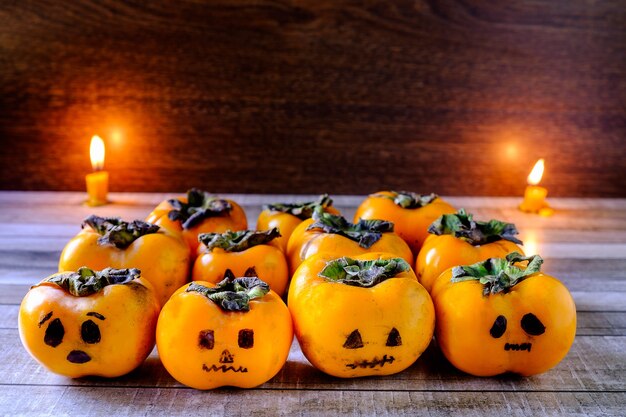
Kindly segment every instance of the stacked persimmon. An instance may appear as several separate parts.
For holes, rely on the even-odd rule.
[[[255,229],[248,229],[245,211],[235,202],[192,188],[185,197],[164,201],[143,222],[91,216],[84,221],[81,232],[66,245],[60,257],[59,271],[32,288],[21,303],[19,326],[22,343],[35,359],[54,372],[71,377],[90,375],[118,377],[141,365],[156,343],[163,366],[181,383],[201,390],[222,386],[255,387],[274,377],[285,363],[295,334],[306,358],[321,371],[339,377],[394,374],[415,363],[435,335],[440,348],[451,363],[467,373],[484,376],[510,371],[528,376],[554,367],[566,354],[574,339],[576,322],[575,307],[569,292],[559,281],[540,272],[540,256],[524,257],[514,225],[496,220],[477,221],[463,209],[457,211],[439,196],[387,191],[369,195],[357,210],[353,223],[341,216],[327,195],[306,203],[277,203],[264,206]]]

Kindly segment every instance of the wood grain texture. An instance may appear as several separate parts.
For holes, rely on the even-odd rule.
[[[517,198],[453,197],[448,199],[459,207],[466,207],[482,219],[494,217],[516,223],[529,251],[533,246],[546,255],[544,270],[562,280],[572,293],[577,306],[577,335],[571,350],[562,362],[546,373],[526,378],[510,375],[487,378],[472,377],[453,368],[445,359],[434,341],[414,365],[397,375],[343,380],[328,376],[311,367],[295,341],[286,364],[276,377],[254,390],[221,389],[209,392],[199,392],[180,385],[164,369],[155,350],[139,368],[128,375],[110,380],[99,378],[69,379],[50,373],[36,363],[21,346],[17,326],[19,303],[31,284],[55,271],[59,254],[64,244],[78,231],[81,220],[92,212],[129,218],[142,218],[159,202],[172,194],[113,194],[115,203],[94,209],[82,206],[84,193],[41,193],[0,191],[0,415],[185,415],[203,413],[219,415],[398,415],[462,416],[607,415],[623,416],[626,411],[626,200],[622,199],[554,199],[556,213],[549,218],[527,215],[515,209]],[[252,226],[263,203],[306,199],[312,196],[279,195],[228,195],[244,206]],[[352,215],[363,196],[336,196],[336,203],[345,214]]]
[[[80,1],[66,3],[25,1],[0,3],[0,189],[84,190],[84,175],[89,171],[88,140],[95,132],[105,137],[113,191],[182,191],[195,185],[219,192],[309,193],[366,193],[386,188],[464,195],[521,195],[529,169],[539,156],[547,159],[546,185],[554,196],[626,196],[626,118],[624,114],[626,37],[626,0],[535,1],[531,2],[437,0],[353,1],[308,0],[293,2],[268,0],[152,2]]]

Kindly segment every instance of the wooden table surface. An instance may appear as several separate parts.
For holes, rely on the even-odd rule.
[[[153,206],[170,195],[160,194],[112,194],[113,204],[97,208],[84,207],[82,193],[40,192],[0,192],[0,415],[153,415],[162,414],[273,415],[398,414],[455,415],[626,415],[626,199],[552,199],[555,215],[547,218],[521,213],[515,208],[519,198],[493,198],[449,197],[450,202],[473,212],[480,218],[498,218],[517,223],[527,253],[540,253],[545,259],[544,270],[562,280],[572,292],[578,311],[577,336],[570,352],[558,366],[544,374],[526,378],[510,375],[488,378],[472,377],[454,369],[442,356],[434,344],[406,371],[390,376],[343,380],[322,374],[307,363],[295,341],[286,366],[275,378],[258,388],[250,390],[228,389],[200,392],[177,383],[162,366],[155,350],[141,367],[127,376],[115,379],[89,378],[74,380],[52,374],[37,364],[21,346],[16,325],[19,304],[29,286],[56,271],[58,257],[65,243],[76,233],[83,218],[92,213],[143,219]],[[242,204],[252,228],[263,202],[300,200],[307,196],[229,195]],[[338,196],[335,204],[350,217],[363,196]]]

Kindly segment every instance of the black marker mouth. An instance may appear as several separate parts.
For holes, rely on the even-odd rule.
[[[530,352],[532,347],[532,343],[513,344],[507,343],[506,343],[504,347],[505,352],[506,351],[525,351]]]
[[[82,364],[90,361],[91,357],[85,352],[80,350],[72,350],[67,356],[67,360],[72,363],[78,364]]]
[[[209,367],[205,364],[203,364],[202,369],[206,372],[217,372],[221,371],[223,373],[229,372],[240,373],[246,373],[248,372],[247,368],[240,366],[236,368],[232,366],[220,365],[221,366],[212,365]]]
[[[395,358],[391,356],[384,355],[383,358],[379,359],[376,357],[370,361],[366,360],[360,361],[355,361],[354,363],[348,364],[345,366],[351,369],[363,368],[369,368],[382,367],[386,364],[390,364],[394,362]]]

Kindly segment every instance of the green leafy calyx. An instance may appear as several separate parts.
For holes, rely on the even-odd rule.
[[[403,191],[389,191],[393,195],[379,194],[372,194],[371,197],[384,198],[391,200],[400,207],[407,209],[414,209],[423,207],[433,202],[438,196],[433,193],[427,195],[423,195],[411,192]]]
[[[506,259],[498,258],[491,258],[471,265],[454,267],[452,271],[452,283],[474,280],[478,280],[484,287],[483,293],[485,296],[502,292],[506,293],[514,286],[535,273],[540,272],[543,259],[538,255],[526,257],[517,252],[512,252],[506,256]],[[528,262],[526,268],[522,268],[513,264],[521,262]]]
[[[220,248],[228,252],[240,252],[255,246],[269,243],[272,240],[281,236],[278,228],[273,228],[266,231],[245,230],[243,231],[228,231],[224,233],[206,233],[198,235],[198,240],[210,250],[216,248]]]
[[[54,275],[44,280],[44,282],[49,282],[57,285],[74,296],[80,297],[87,296],[97,293],[107,286],[117,284],[127,284],[135,279],[140,277],[141,271],[135,268],[129,269],[119,269],[107,268],[101,271],[95,271],[86,267],[80,267],[77,272],[68,272]]]
[[[188,229],[198,224],[204,219],[212,217],[226,216],[232,209],[232,205],[228,201],[211,196],[208,192],[193,188],[187,192],[187,203],[183,202],[177,199],[171,199],[167,201],[175,208],[168,213],[169,219],[173,221],[179,221],[184,229]]]
[[[326,194],[322,194],[316,201],[293,203],[276,203],[264,205],[263,210],[286,213],[293,215],[303,220],[305,220],[312,217],[314,210],[318,207],[326,208],[332,206],[333,200]]]
[[[330,281],[355,286],[368,288],[376,285],[403,272],[410,270],[408,263],[402,258],[367,260],[357,260],[347,257],[344,257],[329,261],[318,275]]]
[[[250,301],[256,299],[264,297],[269,291],[269,285],[257,277],[244,277],[236,278],[229,272],[222,281],[212,288],[207,287],[196,283],[192,283],[187,287],[186,292],[197,292],[205,296],[219,306],[222,310],[232,312],[247,312],[250,308]]]
[[[100,235],[97,241],[99,245],[113,245],[120,249],[126,248],[137,239],[145,235],[159,232],[159,226],[139,220],[135,220],[131,222],[122,221],[120,217],[100,217],[95,215],[91,215],[83,221],[81,228],[88,226]]]
[[[327,233],[339,234],[356,242],[363,248],[368,249],[381,238],[383,233],[393,232],[394,226],[392,222],[381,220],[367,220],[361,219],[355,224],[348,222],[344,217],[324,212],[321,208],[317,208],[314,212],[312,217],[314,222],[308,226],[307,230],[320,229]]]
[[[500,240],[507,240],[517,244],[523,244],[521,240],[517,239],[515,236],[518,232],[514,224],[504,222],[494,219],[487,222],[473,220],[473,214],[467,213],[464,209],[460,209],[457,213],[451,214],[445,214],[441,216],[430,225],[428,232],[437,235],[450,234],[475,246],[491,243]]]

